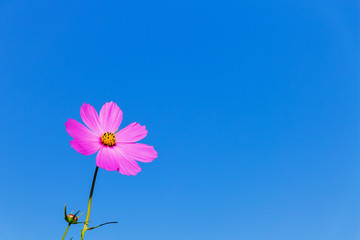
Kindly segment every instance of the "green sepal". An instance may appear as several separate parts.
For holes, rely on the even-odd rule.
[[[69,222],[69,218],[67,216],[66,207],[66,203],[64,209],[65,221],[68,222]]]

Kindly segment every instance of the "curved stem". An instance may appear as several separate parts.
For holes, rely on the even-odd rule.
[[[69,223],[62,238],[61,240],[65,240],[64,239],[68,231],[71,224]]]
[[[85,232],[86,232],[89,220],[91,208],[92,198],[93,193],[95,185],[96,178],[98,170],[98,167],[96,167],[94,175],[90,192],[90,196],[89,197],[87,213],[86,218],[83,229],[82,228],[81,235],[81,240],[85,239],[84,238]]]

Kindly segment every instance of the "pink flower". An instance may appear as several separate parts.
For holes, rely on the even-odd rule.
[[[157,153],[152,146],[136,142],[144,138],[148,132],[145,127],[135,122],[130,124],[126,127],[118,131],[120,125],[122,120],[123,114],[122,110],[118,107],[116,103],[108,102],[102,106],[99,116],[93,106],[84,103],[80,110],[80,114],[81,118],[87,127],[75,120],[69,119],[65,124],[67,132],[74,138],[70,143],[72,147],[78,152],[84,155],[90,155],[98,152],[96,159],[96,165],[101,168],[110,171],[116,170],[125,175],[135,175],[142,170],[136,161],[145,162],[151,162],[157,157]]]

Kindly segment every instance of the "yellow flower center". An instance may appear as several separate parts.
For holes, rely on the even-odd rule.
[[[103,134],[101,138],[101,142],[103,145],[111,147],[114,146],[116,142],[116,138],[115,134],[110,132],[107,132]]]

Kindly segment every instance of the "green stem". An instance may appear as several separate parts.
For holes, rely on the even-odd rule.
[[[65,240],[64,239],[68,231],[71,224],[69,223],[62,238],[61,240]]]
[[[96,179],[97,174],[98,170],[98,167],[96,167],[94,175],[90,192],[90,196],[89,197],[87,213],[86,218],[83,229],[82,228],[81,235],[81,240],[85,239],[84,238],[85,233],[87,230],[87,228],[89,220],[91,208],[92,198],[93,193]]]

